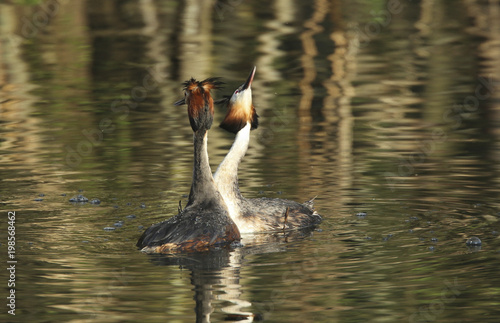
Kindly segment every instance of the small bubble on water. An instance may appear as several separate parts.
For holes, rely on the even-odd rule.
[[[91,203],[89,204],[98,205],[102,202],[98,199],[93,199],[89,202]]]
[[[126,218],[133,219],[131,218],[136,218],[136,215],[132,214],[131,215],[127,215]]]
[[[44,200],[41,198],[36,198],[32,201],[36,201],[39,202]]]
[[[143,225],[139,225],[138,228],[138,229],[142,229],[145,227]]]
[[[432,239],[431,237],[431,241],[434,242],[438,242],[438,238],[433,237]]]
[[[115,227],[104,227],[104,230],[107,231],[112,231],[116,229]]]
[[[74,203],[84,203],[88,202],[88,198],[87,198],[84,196],[80,194],[68,200],[71,202]]]
[[[141,203],[140,207],[142,208],[146,208],[146,204],[145,203]]]
[[[472,237],[468,239],[467,238],[466,245],[471,246],[479,246],[483,243],[482,242],[478,237],[474,236]]]
[[[436,247],[434,246],[430,246],[428,249],[431,251],[435,251]]]
[[[42,193],[39,194],[40,197],[44,197],[46,195]]]
[[[360,212],[356,213],[356,216],[360,218],[364,218],[368,215],[367,214],[366,212]]]

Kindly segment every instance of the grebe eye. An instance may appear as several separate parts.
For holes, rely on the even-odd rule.
[[[239,93],[239,89],[236,89],[234,93],[237,94]]]

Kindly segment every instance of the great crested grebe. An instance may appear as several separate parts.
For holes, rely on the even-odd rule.
[[[214,103],[209,90],[217,88],[221,83],[212,78],[199,82],[192,78],[184,83],[184,99],[177,101],[175,105],[187,104],[190,124],[194,132],[194,164],[192,184],[187,206],[175,216],[165,221],[153,225],[145,231],[138,241],[137,246],[147,253],[167,253],[181,251],[201,251],[206,250],[210,247],[228,244],[240,240],[240,233],[237,226],[231,219],[226,205],[214,182],[209,162],[207,150],[207,133],[213,123]]]
[[[238,227],[241,233],[259,232],[294,229],[312,226],[320,223],[322,218],[313,208],[313,199],[303,204],[289,200],[272,198],[264,198],[248,199],[243,197],[240,193],[237,174],[239,165],[247,151],[250,139],[250,131],[258,127],[258,116],[252,102],[252,95],[251,84],[255,75],[256,67],[254,67],[245,83],[238,88],[227,101],[228,111],[220,127],[237,135],[230,150],[217,169],[214,178],[216,184],[227,205],[231,217]]]

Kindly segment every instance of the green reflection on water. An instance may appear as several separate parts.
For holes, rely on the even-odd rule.
[[[410,2],[387,23],[380,11],[388,9],[385,1],[290,3],[285,1],[249,3],[199,4],[140,2],[104,4],[99,2],[60,3],[59,11],[31,37],[22,37],[23,17],[34,18],[40,8],[30,3],[2,4],[2,30],[15,48],[3,55],[1,71],[2,117],[0,156],[3,168],[0,197],[5,210],[17,210],[19,265],[17,290],[19,315],[24,321],[72,320],[109,321],[186,321],[211,317],[213,321],[235,320],[235,315],[253,315],[275,322],[424,321],[452,322],[483,317],[498,318],[499,275],[495,272],[499,249],[498,200],[499,192],[498,143],[498,57],[492,44],[498,41],[494,3]],[[171,106],[182,95],[181,82],[188,77],[222,76],[227,85],[216,97],[231,93],[243,80],[252,65],[257,65],[253,99],[261,121],[239,173],[243,193],[248,197],[269,196],[305,201],[317,194],[316,207],[325,220],[318,231],[301,235],[247,238],[245,248],[167,259],[144,256],[133,247],[144,227],[173,215],[189,190],[192,166],[192,135],[184,109]],[[213,126],[208,138],[213,170],[221,161],[234,137]],[[101,205],[73,205],[67,200],[77,194],[102,200]],[[474,234],[484,241],[480,251],[466,248],[465,240]],[[113,231],[102,230],[120,221],[124,224]],[[146,89],[148,74],[157,81]],[[225,112],[219,107],[215,120],[220,121]]]

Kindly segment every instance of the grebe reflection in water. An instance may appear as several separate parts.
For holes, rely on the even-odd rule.
[[[231,217],[242,233],[259,232],[294,229],[312,226],[320,223],[322,218],[313,208],[313,199],[303,204],[289,200],[272,198],[247,199],[241,195],[238,182],[238,171],[239,165],[246,153],[249,143],[251,130],[258,127],[258,116],[253,105],[251,85],[255,75],[256,67],[254,67],[245,83],[238,88],[226,102],[228,109],[227,113],[220,127],[237,135],[230,150],[217,169],[214,178],[216,184],[227,205]]]
[[[213,246],[227,245],[240,239],[240,233],[236,225],[229,216],[228,210],[221,195],[216,188],[209,163],[207,148],[207,134],[213,122],[214,103],[209,90],[218,88],[221,83],[212,78],[201,81],[197,81],[192,78],[184,83],[185,98],[179,101],[175,105],[187,104],[190,124],[194,133],[194,163],[192,184],[187,206],[175,216],[165,221],[153,225],[145,231],[137,242],[137,246],[145,252],[152,253],[168,253],[182,251],[204,251]]]

